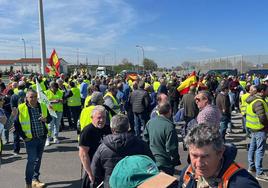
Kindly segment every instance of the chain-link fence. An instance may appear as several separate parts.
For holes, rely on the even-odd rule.
[[[234,56],[229,56],[217,58],[202,59],[193,61],[186,61],[181,65],[185,68],[190,71],[194,70],[199,71],[203,73],[205,73],[209,70],[220,69],[237,69],[239,73],[244,73],[252,69],[261,69],[265,68],[268,69],[268,55],[245,55],[247,56],[241,55],[238,55]]]

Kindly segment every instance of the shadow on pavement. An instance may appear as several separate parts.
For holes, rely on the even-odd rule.
[[[232,120],[241,120],[242,119],[241,116],[232,116]]]
[[[48,153],[55,152],[67,152],[74,151],[78,151],[78,148],[73,146],[70,147],[66,146],[58,146],[55,148],[51,148],[50,150],[49,146],[45,148],[44,152]]]
[[[59,188],[77,188],[81,187],[81,180],[79,179],[80,180],[66,181],[54,182],[46,183],[46,186],[44,187],[49,188],[54,188],[52,187]]]
[[[246,140],[244,136],[240,136],[228,135],[227,137],[226,135],[226,139],[228,142],[235,143],[240,142]]]
[[[3,165],[14,162],[19,160],[23,160],[26,159],[20,156],[13,156],[15,157],[4,158],[3,157],[1,161],[2,165]]]
[[[14,149],[14,147],[13,143],[7,143],[9,144],[5,144],[3,147],[4,152],[5,151],[9,151]],[[24,145],[23,141],[20,141],[20,148],[25,148],[25,143]]]

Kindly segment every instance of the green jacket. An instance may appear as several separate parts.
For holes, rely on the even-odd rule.
[[[170,168],[173,169],[175,165],[179,165],[180,161],[180,159],[178,151],[178,139],[174,124],[171,121],[165,117],[161,115],[159,115],[149,121],[146,126],[144,130],[144,140],[148,143],[153,154],[155,158],[157,166],[160,167]]]

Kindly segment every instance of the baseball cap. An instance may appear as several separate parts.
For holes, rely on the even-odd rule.
[[[143,155],[135,155],[131,156],[128,156],[119,161],[113,170],[112,174],[110,178],[109,183],[111,188],[124,188],[122,187],[135,188],[141,184],[148,179],[153,177],[160,173],[159,172],[159,171],[156,164],[155,163],[150,157]]]
[[[119,162],[114,169],[110,178],[109,184],[111,188],[135,188],[133,187],[142,188],[156,188],[154,187],[163,188],[178,188],[178,180],[174,177],[159,171],[155,163],[152,159],[147,156],[141,155],[135,155],[126,157]]]

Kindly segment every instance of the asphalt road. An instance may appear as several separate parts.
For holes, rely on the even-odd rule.
[[[42,160],[40,180],[46,183],[46,187],[51,188],[79,188],[80,184],[81,164],[79,158],[75,131],[65,131],[60,133],[60,144],[53,144],[45,149]],[[12,156],[12,143],[4,146],[2,165],[0,169],[0,188],[21,188],[25,187],[24,174],[27,154],[26,156],[24,145],[22,144],[21,154],[17,156]],[[238,150],[236,161],[241,164],[247,169],[247,153],[246,148],[245,135],[241,131],[241,120],[239,115],[234,115],[232,120],[234,124],[233,133],[227,136],[227,142],[233,142],[237,146]],[[180,142],[180,150],[181,160],[183,164],[177,168],[177,174],[187,164],[186,160],[187,152],[182,150],[182,145]],[[264,168],[268,171],[268,157],[266,152],[263,162]],[[268,182],[260,182],[263,188],[268,187]]]

